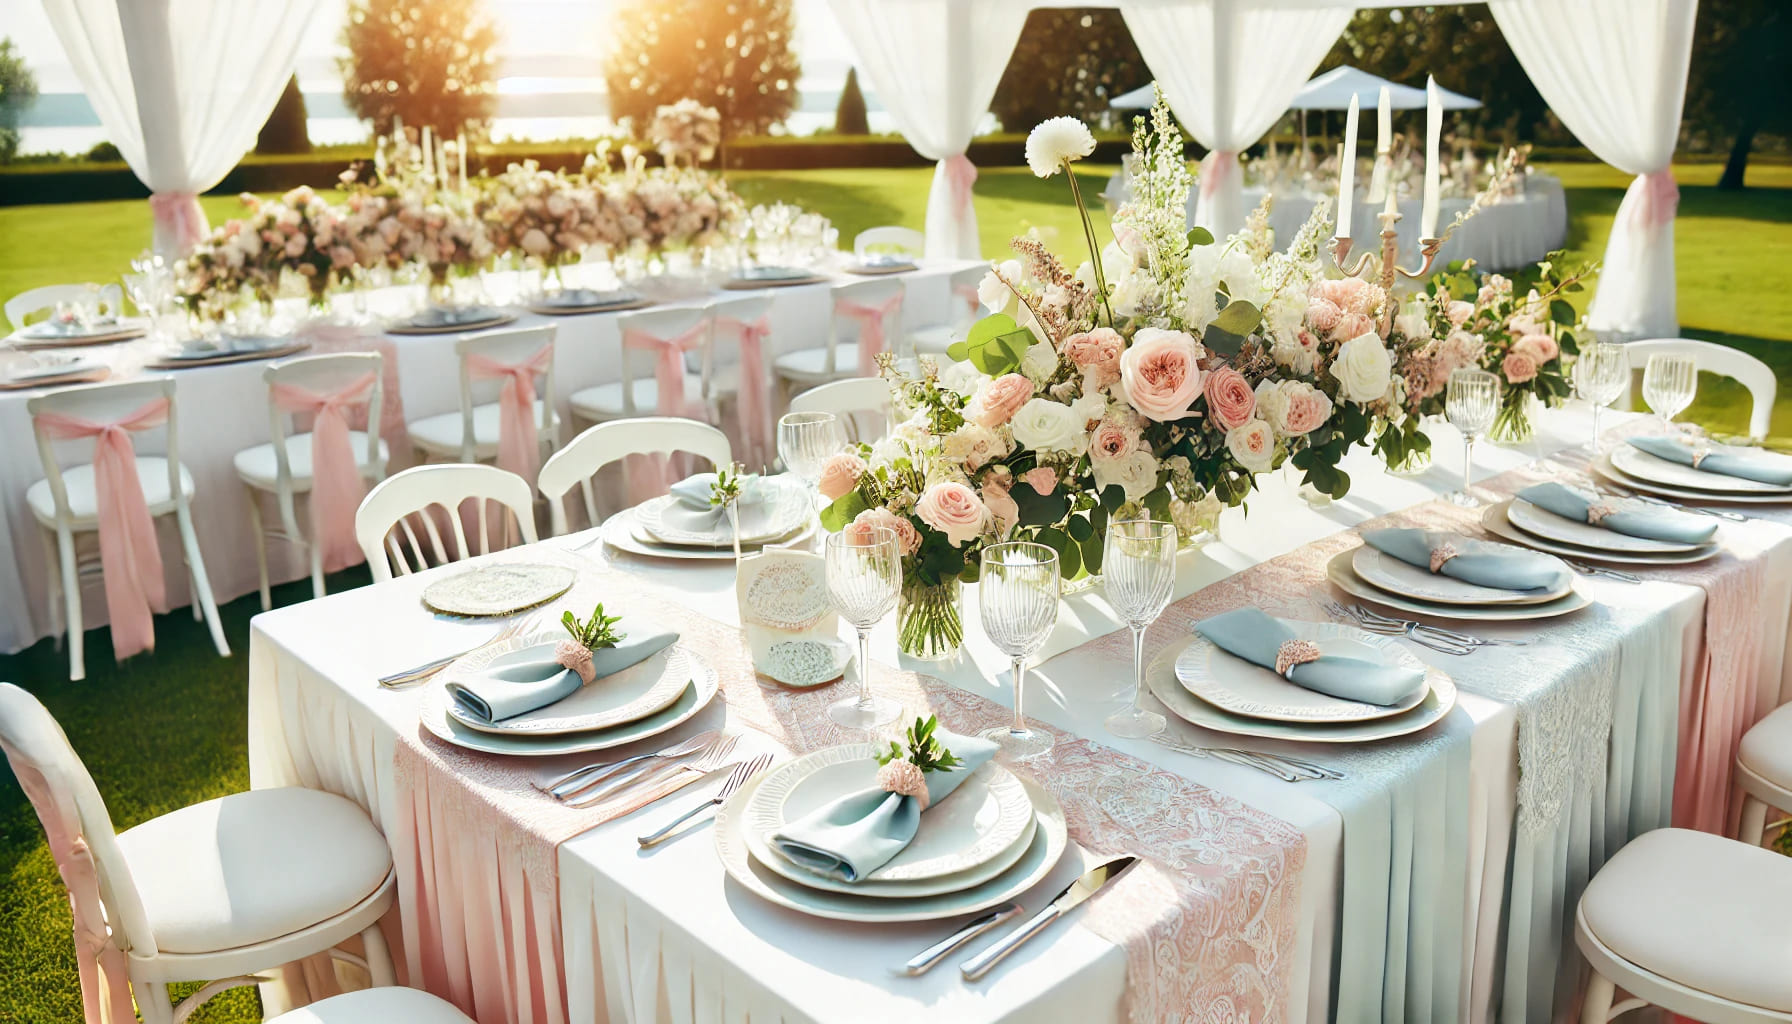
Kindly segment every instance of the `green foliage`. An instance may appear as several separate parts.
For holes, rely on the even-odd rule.
[[[0,38],[0,164],[11,163],[16,156],[20,141],[18,125],[21,112],[38,94],[37,82],[22,54],[10,38]]]
[[[599,602],[588,620],[582,621],[570,611],[563,613],[562,624],[574,640],[590,650],[613,648],[627,635],[612,628],[620,621],[621,616],[609,616],[604,613],[604,606]]]
[[[1783,136],[1792,130],[1792,108],[1784,100],[1792,86],[1792,16],[1783,0],[1724,0],[1720,3],[1704,3],[1698,9],[1685,97],[1684,123],[1691,142],[1714,150],[1728,144],[1731,152],[1718,187],[1735,190],[1744,187],[1748,157],[1758,132]]]
[[[832,532],[837,532],[853,521],[856,516],[870,507],[865,498],[858,489],[854,489],[828,505],[820,514],[820,520],[824,528]]]
[[[918,718],[905,734],[907,752],[894,741],[890,741],[889,752],[877,755],[879,765],[887,764],[893,761],[906,759],[926,772],[938,771],[949,772],[963,765],[963,760],[939,743],[936,734],[937,716],[930,716],[924,720]]]
[[[992,100],[991,108],[1005,130],[1023,132],[1050,116],[1071,115],[1097,124],[1115,118],[1108,102],[1116,96],[1147,84],[1152,78],[1119,11],[1100,8],[1031,10]]]
[[[1010,315],[997,313],[982,318],[970,328],[964,341],[954,343],[948,350],[948,356],[955,360],[968,360],[980,371],[993,377],[1018,370],[1023,355],[1032,342],[1031,332],[1023,328]]]
[[[1262,315],[1258,307],[1247,301],[1233,300],[1221,309],[1212,324],[1229,334],[1241,337],[1249,335],[1261,323]]]
[[[1304,473],[1305,482],[1335,499],[1343,497],[1350,487],[1350,476],[1337,465],[1350,448],[1365,441],[1374,421],[1363,406],[1352,403],[1340,403],[1333,417],[1308,435],[1308,446],[1292,455],[1291,462]],[[1417,432],[1417,417],[1408,420],[1408,427]],[[1428,439],[1423,443],[1428,447]]]
[[[645,124],[659,107],[689,98],[716,109],[721,114],[723,138],[762,133],[785,121],[796,107],[801,66],[794,44],[792,0],[628,0],[613,17],[616,43],[604,67],[612,117]]]
[[[103,141],[94,145],[84,156],[87,161],[95,163],[118,163],[124,161],[121,152],[116,145],[109,141]]]
[[[1025,527],[1053,525],[1062,521],[1069,512],[1071,505],[1068,493],[1061,487],[1046,495],[1041,495],[1030,485],[1018,482],[1010,491],[1019,511],[1018,525]]]
[[[717,466],[715,474],[715,480],[711,485],[709,504],[713,507],[725,507],[738,501],[741,494],[741,480],[745,469],[740,462],[734,462],[727,466]]]
[[[834,132],[844,135],[865,135],[870,133],[866,102],[858,81],[855,68],[849,68],[836,108]]]
[[[255,152],[262,154],[279,154],[306,153],[312,149],[308,135],[306,106],[296,75],[290,77],[270,116],[258,135]]]
[[[1209,229],[1198,225],[1188,229],[1188,242],[1191,247],[1209,245],[1214,243],[1214,237]]]
[[[395,115],[413,130],[427,126],[449,139],[461,131],[477,139],[486,135],[496,101],[498,31],[482,0],[350,0],[342,40],[349,54],[338,59],[346,104],[358,117],[372,121],[376,133],[390,133]]]

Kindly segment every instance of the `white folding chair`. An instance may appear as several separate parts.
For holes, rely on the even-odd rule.
[[[842,418],[849,441],[880,437],[887,429],[892,412],[892,397],[889,383],[881,378],[849,378],[817,386],[792,397],[789,404],[789,412],[831,412]]]
[[[375,486],[364,499],[356,514],[356,536],[375,582],[389,581],[395,573],[405,575],[439,564],[490,552],[491,525],[508,526],[513,517],[524,544],[537,541],[530,484],[512,473],[478,463],[453,463],[414,467],[391,476]],[[473,500],[476,523],[477,551],[471,548],[462,518],[462,504]],[[453,548],[445,547],[437,519],[446,519],[452,535]],[[499,523],[493,524],[488,515],[487,501],[499,504]],[[419,523],[430,544],[426,551],[413,522]]]
[[[1758,844],[1764,841],[1769,809],[1792,813],[1792,704],[1786,704],[1768,714],[1747,731],[1739,744],[1736,765],[1736,783],[1744,794],[1738,838],[1747,843]]]
[[[825,346],[787,352],[773,360],[773,370],[786,395],[792,387],[808,387],[845,377],[860,376],[859,351],[862,336],[866,329],[864,316],[852,314],[852,310],[883,310],[882,316],[874,318],[880,323],[888,351],[898,355],[904,336],[902,330],[902,299],[905,293],[904,281],[893,276],[834,286],[832,290],[832,304],[828,334]]]
[[[292,433],[293,414],[282,410],[272,396],[276,386],[295,386],[320,395],[329,394],[371,374],[374,382],[364,399],[352,403],[365,408],[368,431],[349,430],[349,442],[362,477],[376,481],[383,478],[389,452],[378,434],[382,404],[382,357],[377,351],[310,356],[273,362],[264,370],[263,378],[269,389],[270,442],[241,450],[234,457],[235,468],[246,489],[251,523],[255,531],[262,609],[272,607],[266,545],[269,538],[278,538],[308,548],[315,598],[325,596],[323,544],[311,542],[297,524],[294,495],[310,493],[313,477],[313,433]],[[275,494],[281,525],[272,531],[264,528],[260,495],[264,492]],[[314,515],[310,524],[314,533],[318,527]]]
[[[490,461],[499,453],[501,410],[497,397],[503,382],[475,377],[467,364],[470,356],[484,356],[512,366],[532,359],[545,348],[551,352],[542,375],[544,385],[535,400],[532,416],[536,420],[540,445],[550,451],[556,446],[558,422],[555,399],[555,375],[552,354],[556,330],[553,325],[464,336],[455,342],[460,378],[460,406],[457,411],[434,416],[406,424],[412,443],[427,457],[468,463]]]
[[[448,1002],[420,990],[398,987],[383,987],[353,992],[331,997],[268,1019],[263,1024],[475,1024]]]
[[[1747,388],[1753,402],[1748,426],[1750,437],[1759,440],[1767,437],[1777,393],[1777,381],[1771,368],[1759,359],[1737,349],[1711,342],[1684,338],[1660,338],[1634,341],[1622,344],[1632,371],[1646,367],[1650,355],[1661,353],[1685,355],[1693,358],[1698,371],[1717,374],[1737,380]],[[1625,391],[1618,401],[1619,408],[1628,408],[1631,402],[1630,379],[1627,374]]]
[[[0,683],[0,747],[32,802],[66,882],[76,918],[75,940],[102,972],[91,994],[130,1021],[133,995],[145,1024],[177,1024],[218,991],[263,980],[255,974],[322,953],[365,966],[375,985],[394,985],[393,967],[378,922],[394,901],[395,877],[389,845],[362,808],[342,796],[298,787],[249,790],[191,805],[116,833],[100,793],[57,722],[31,694],[9,683]],[[176,1006],[169,999],[170,983],[208,982]],[[358,934],[364,942],[365,960],[334,948]],[[120,1019],[89,1005],[88,1019]]]
[[[77,549],[77,535],[99,533],[100,517],[92,439],[53,441],[37,418],[44,413],[66,415],[98,423],[113,423],[157,400],[166,398],[169,408],[164,426],[131,433],[133,446],[161,435],[163,455],[134,455],[135,469],[151,519],[174,514],[191,585],[194,618],[206,621],[220,657],[230,655],[192,521],[190,505],[196,491],[191,472],[179,461],[176,387],[172,377],[160,376],[125,382],[90,385],[48,392],[27,401],[45,477],[27,488],[25,499],[41,530],[47,566],[49,609],[53,636],[67,629],[71,680],[84,679],[84,637],[81,577],[104,577],[97,549],[84,554]],[[90,461],[62,466],[56,451],[84,445]]]
[[[1618,851],[1593,877],[1580,899],[1575,920],[1576,943],[1594,969],[1582,1003],[1581,1024],[1603,1024],[1617,1015],[1647,1004],[1714,1024],[1792,1021],[1792,970],[1787,969],[1788,950],[1792,950],[1792,860],[1757,846],[1699,832],[1668,828],[1645,833]],[[1613,1006],[1618,987],[1633,997]]]
[[[710,358],[709,393],[718,402],[731,395],[735,401],[738,436],[742,460],[754,465],[770,459],[771,427],[774,399],[771,380],[770,343],[772,298],[766,291],[715,301],[709,306],[713,338]],[[764,420],[755,419],[742,393],[749,374],[763,396]]]
[[[696,356],[694,360],[680,357],[684,402],[690,409],[700,406],[708,413],[710,397],[709,374],[712,339],[709,311],[703,308],[668,308],[621,314],[616,321],[622,336],[619,363],[621,379],[575,391],[569,403],[576,418],[591,423],[641,415],[656,415],[660,406],[659,383],[655,372],[658,352],[632,347],[628,338],[657,339],[670,345],[686,340],[685,357]],[[696,361],[698,369],[691,370],[690,361]]]
[[[563,535],[568,529],[564,498],[576,485],[581,491],[588,523],[596,527],[601,521],[592,479],[603,467],[633,455],[653,455],[687,451],[718,466],[727,466],[732,460],[732,448],[726,435],[716,427],[689,419],[662,417],[645,417],[607,421],[587,429],[548,460],[541,470],[539,488],[549,504],[551,535]]]
[[[916,354],[944,355],[950,345],[964,338],[970,328],[983,313],[977,290],[978,284],[989,271],[984,265],[954,272],[950,277],[946,319],[940,324],[919,327],[910,331],[908,341]]]
[[[124,315],[122,286],[115,282],[104,285],[87,283],[40,286],[20,293],[7,300],[4,305],[5,317],[15,329],[26,326],[28,319],[38,313],[51,311],[58,303],[69,302],[73,303],[92,302],[97,304],[97,313],[117,318]]]
[[[901,226],[886,225],[869,228],[858,233],[854,240],[854,254],[862,262],[868,255],[897,253],[918,259],[925,254],[925,235],[921,231]]]

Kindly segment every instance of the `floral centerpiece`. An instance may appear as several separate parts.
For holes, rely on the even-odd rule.
[[[657,107],[648,128],[649,135],[656,148],[669,166],[683,165],[694,166],[714,158],[721,141],[721,118],[718,110],[687,97],[675,103]]]
[[[313,303],[321,303],[338,276],[347,273],[357,262],[356,240],[343,212],[317,195],[311,187],[301,185],[275,200],[263,200],[247,192],[239,196],[249,216],[227,222],[200,242],[176,267],[176,288],[192,311],[217,316],[235,302],[248,299],[266,306],[285,293],[305,294]]]

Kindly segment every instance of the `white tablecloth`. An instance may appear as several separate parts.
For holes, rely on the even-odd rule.
[[[176,371],[180,420],[179,455],[195,478],[194,521],[212,586],[219,604],[255,590],[258,580],[246,494],[231,462],[236,452],[269,440],[270,423],[262,360]],[[46,562],[38,527],[23,500],[27,488],[44,477],[25,404],[33,391],[0,392],[0,435],[11,440],[0,448],[0,564],[10,567],[0,573],[0,652],[15,652],[49,635]],[[559,324],[555,382],[563,430],[574,427],[568,397],[579,389],[620,379],[620,340],[616,313],[551,318]],[[458,409],[459,386],[453,334],[428,336],[388,336],[396,348],[403,410],[410,421]],[[785,352],[822,345],[831,319],[828,283],[772,289],[771,332],[763,352],[768,361]],[[948,322],[949,275],[975,261],[930,262],[902,277],[909,288],[901,315],[909,327]],[[115,379],[137,373],[154,354],[154,342],[142,341],[84,349],[113,365]],[[178,561],[178,541],[170,525],[161,524],[170,606],[188,604],[189,587]],[[292,545],[270,543],[270,569],[277,582],[305,577],[309,570]],[[87,586],[86,623],[90,629],[108,622],[98,581]],[[550,318],[524,313],[516,326],[548,322]],[[144,441],[138,450],[146,455],[159,452],[160,444]],[[89,457],[71,445],[70,454],[83,462]],[[703,303],[709,296],[672,305]],[[864,280],[843,274],[837,281]],[[750,294],[726,291],[723,298]],[[8,358],[0,352],[0,373]],[[721,424],[733,435],[734,423]]]

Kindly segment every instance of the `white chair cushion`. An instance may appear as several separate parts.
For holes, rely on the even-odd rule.
[[[1729,1000],[1776,1011],[1792,1011],[1792,877],[1792,862],[1780,854],[1725,838],[1683,829],[1660,829],[1634,839],[1601,868],[1584,892],[1579,909],[1589,931],[1613,952],[1644,970],[1697,990]]]
[[[62,468],[62,475],[74,525],[87,526],[97,522],[97,500],[93,468],[89,463]],[[153,516],[171,512],[175,506],[169,491],[167,459],[159,456],[138,456],[135,460],[145,499]],[[46,478],[35,483],[27,490],[26,500],[36,518],[42,523],[53,526],[55,522],[55,505],[49,482]],[[180,487],[184,496],[191,500],[194,493],[193,479],[188,469],[182,464],[179,468]]]
[[[856,343],[841,343],[836,350],[836,370],[830,374],[825,368],[827,349],[823,347],[796,350],[777,357],[773,364],[775,372],[781,376],[800,381],[821,381],[844,377],[858,377],[858,347]]]
[[[430,417],[407,424],[407,429],[413,444],[433,454],[456,457],[460,455],[463,425],[461,413],[457,411]],[[486,458],[496,455],[499,435],[500,405],[496,402],[475,406],[473,410],[475,457]],[[534,402],[532,414],[540,424],[543,408],[542,400],[538,399]]]
[[[917,354],[944,355],[951,345],[964,337],[965,332],[948,324],[917,329],[909,335],[909,340]]]
[[[347,911],[378,890],[393,866],[387,841],[358,806],[341,796],[300,788],[274,788],[239,793],[193,805],[145,822],[120,834],[117,841],[139,891],[158,947],[169,954],[218,952],[263,942],[318,924]]]
[[[271,442],[237,452],[233,459],[238,476],[249,484],[265,490],[274,490],[277,485],[277,462],[274,446]],[[313,434],[308,433],[287,436],[286,445],[293,492],[307,492],[311,487]],[[364,432],[349,431],[350,444],[357,465],[365,475],[370,471],[367,459],[367,436]],[[383,464],[388,458],[387,446],[382,440],[379,444],[379,459]]]
[[[633,388],[635,411],[631,414],[626,411],[624,405],[624,384],[620,382],[607,383],[580,390],[570,397],[571,408],[579,417],[590,420],[614,419],[627,415],[649,416],[657,415],[658,401],[657,379],[648,378],[634,381]],[[700,401],[702,384],[700,374],[686,373],[684,380],[684,393],[687,404]]]
[[[332,997],[266,1020],[265,1024],[473,1024],[472,1020],[449,1003],[426,992],[402,987],[384,987],[357,991]]]
[[[1772,712],[1745,733],[1739,748],[1738,759],[1746,769],[1782,790],[1792,792],[1792,704],[1786,704]]]

